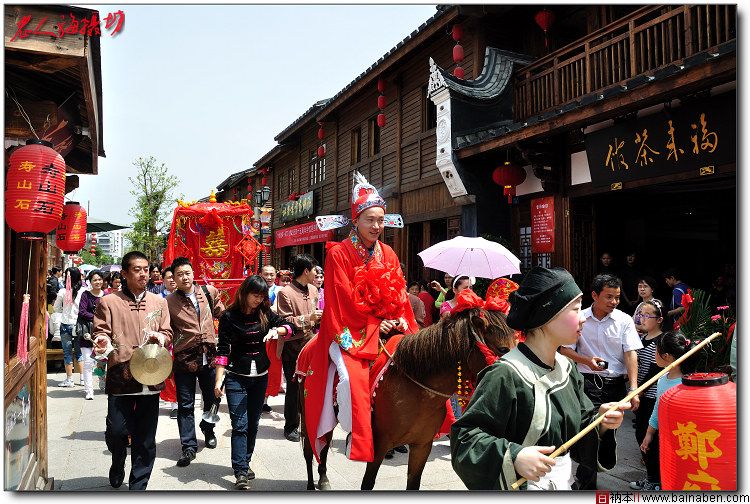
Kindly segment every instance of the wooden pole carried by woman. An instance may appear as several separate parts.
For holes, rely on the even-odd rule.
[[[718,332],[708,337],[682,356],[664,368],[658,373],[639,387],[629,393],[623,400],[616,404],[600,415],[585,428],[550,454],[549,457],[553,459],[566,452],[577,442],[601,423],[607,413],[617,410],[619,404],[628,403],[631,399],[645,390],[658,380],[662,376],[697,352],[713,340],[722,334]],[[526,482],[526,478],[521,478],[511,485],[512,490],[517,490]]]

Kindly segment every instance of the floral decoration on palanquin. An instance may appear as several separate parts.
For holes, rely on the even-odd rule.
[[[403,276],[396,270],[391,269],[381,262],[374,260],[366,265],[356,269],[354,279],[354,303],[357,308],[377,318],[386,319],[394,319],[401,316],[403,306],[406,301],[406,285]]]

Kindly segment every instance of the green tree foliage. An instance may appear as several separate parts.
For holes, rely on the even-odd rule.
[[[136,199],[135,205],[130,209],[130,213],[135,219],[132,225],[132,231],[125,234],[131,243],[131,250],[139,250],[146,254],[151,262],[157,262],[165,248],[173,201],[173,192],[178,183],[178,179],[174,176],[169,174],[166,165],[157,161],[152,155],[145,158],[139,157],[133,164],[137,170],[135,177],[128,177],[132,187],[131,193]]]
[[[84,247],[80,254],[85,264],[89,264],[97,266],[101,266],[114,263],[114,258],[109,255],[103,254],[102,250],[99,245],[95,245],[95,254],[93,255],[90,253],[88,248]]]

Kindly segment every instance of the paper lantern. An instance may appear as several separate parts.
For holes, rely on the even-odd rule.
[[[89,251],[92,255],[96,255],[96,249],[95,245],[91,245]]]
[[[462,28],[460,24],[455,24],[457,25],[453,25],[451,33],[452,37],[454,41],[458,41],[462,39],[463,37],[463,32]]]
[[[453,60],[455,63],[459,63],[463,61],[464,59],[464,51],[463,47],[459,44],[456,44],[453,49]]]
[[[325,157],[325,148],[322,144],[321,146],[319,146],[317,150],[317,154],[318,158],[322,158]]]
[[[385,114],[381,113],[377,115],[377,125],[381,128],[383,128],[386,124],[386,118]]]
[[[56,229],[56,246],[66,254],[73,254],[78,252],[84,247],[86,240],[87,214],[85,209],[77,202],[67,202],[63,209],[62,219]]]
[[[521,167],[508,161],[506,161],[503,166],[498,167],[493,171],[492,178],[496,184],[503,187],[504,191],[504,196],[508,196],[508,204],[512,204],[512,199],[515,194],[515,188],[526,180],[526,171]]]
[[[465,73],[463,68],[459,66],[458,66],[454,69],[453,74],[454,76],[459,79],[464,79]]]
[[[385,81],[381,78],[379,78],[377,82],[377,89],[379,93],[383,93],[385,88]]]
[[[543,31],[545,35],[545,48],[548,44],[547,32],[554,22],[556,16],[552,12],[546,9],[541,10],[535,14],[534,19],[537,24]]]
[[[379,97],[378,95],[377,103],[378,109],[382,110],[385,108],[386,104],[386,99],[385,95],[380,95]]]
[[[321,124],[318,130],[317,135],[317,136],[319,140],[323,140],[325,135],[324,129],[322,125]]]
[[[693,373],[683,377],[681,384],[668,390],[660,397],[658,419],[660,459],[662,490],[737,491],[737,404],[736,385],[728,380],[728,375],[721,373]]]
[[[6,178],[5,203],[5,218],[9,227],[19,234],[20,239],[41,240],[59,224],[62,215],[65,190],[65,162],[62,156],[53,149],[50,142],[39,140],[28,140],[24,146],[15,149],[10,156],[9,167]]]

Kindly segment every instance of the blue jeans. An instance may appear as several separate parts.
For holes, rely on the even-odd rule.
[[[175,370],[174,377],[178,408],[178,415],[177,420],[181,443],[183,451],[190,447],[197,451],[197,444],[194,414],[196,377],[202,393],[202,404],[204,412],[208,411],[217,400],[214,395],[215,379],[215,369],[206,364],[195,373],[185,372]],[[200,430],[213,432],[214,424],[206,422],[201,419]]]
[[[226,373],[225,390],[232,425],[231,444],[231,452],[232,466],[235,475],[242,473],[247,473],[255,445],[261,413],[268,381],[268,374],[257,377],[249,377],[241,376],[231,373]]]
[[[63,350],[64,362],[67,365],[73,365],[73,353],[75,350],[75,356],[77,361],[82,361],[82,356],[77,337],[73,338],[73,325],[61,324],[60,327],[60,331],[61,345]]]

